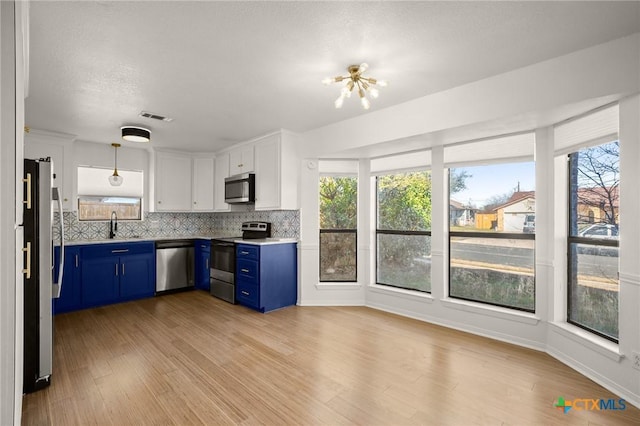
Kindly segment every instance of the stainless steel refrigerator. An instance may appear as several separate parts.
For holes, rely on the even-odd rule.
[[[53,360],[53,330],[52,299],[60,296],[64,259],[64,232],[61,200],[57,188],[53,186],[54,178],[52,161],[48,158],[36,160],[24,159],[24,180],[25,187],[23,216],[25,245],[24,254],[25,260],[24,289],[24,343],[23,392],[28,393],[44,388],[50,384]],[[60,250],[58,274],[55,281],[53,276],[54,248],[54,206],[59,211],[59,240]]]

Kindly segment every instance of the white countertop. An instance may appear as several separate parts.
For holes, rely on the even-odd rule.
[[[83,240],[65,241],[65,246],[67,246],[101,244],[122,243],[143,242],[151,242],[173,240],[203,239],[208,240],[219,238],[233,238],[238,236],[220,235],[206,236],[198,235],[193,236],[157,237],[118,238],[99,240]],[[244,240],[240,237],[233,239],[234,243],[250,244],[255,245],[285,244],[296,243],[299,241],[294,238],[278,238],[252,239]]]
[[[267,238],[263,239],[238,239],[234,240],[234,243],[242,244],[255,245],[262,245],[285,244],[290,244],[299,242],[294,238]]]

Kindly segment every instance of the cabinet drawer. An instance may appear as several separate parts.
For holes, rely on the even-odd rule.
[[[258,285],[249,283],[242,281],[238,281],[236,284],[236,298],[239,303],[258,309],[259,309],[259,296]]]
[[[82,246],[82,256],[93,258],[108,256],[119,256],[135,254],[154,254],[154,242],[142,242],[132,243],[128,242],[126,243],[104,243]]]
[[[255,260],[245,259],[237,259],[237,268],[236,272],[238,276],[238,279],[244,279],[253,282],[257,285],[258,271],[258,264]]]
[[[259,254],[259,246],[239,244],[236,249],[236,255],[237,259],[249,259],[258,260]]]

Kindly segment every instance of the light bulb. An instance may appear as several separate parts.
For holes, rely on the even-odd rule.
[[[362,97],[361,100],[362,107],[367,110],[370,108],[370,104],[369,100],[365,97]]]
[[[113,186],[121,186],[123,182],[123,178],[117,174],[117,171],[114,171],[114,174],[108,177],[110,185]]]
[[[368,65],[367,63],[363,63],[359,66],[358,71],[358,73],[362,74],[363,73],[368,69]]]
[[[379,91],[375,88],[370,87],[367,89],[369,93],[373,98],[377,99],[379,95]]]
[[[379,80],[377,81],[377,85],[378,85],[382,87],[386,87],[388,85],[387,81],[383,80]]]
[[[323,79],[322,82],[325,85],[330,85],[334,82],[334,78],[326,77],[328,78]]]
[[[340,95],[336,100],[334,103],[335,107],[336,108],[338,109],[342,107],[343,105],[344,100],[344,96],[342,95]]]

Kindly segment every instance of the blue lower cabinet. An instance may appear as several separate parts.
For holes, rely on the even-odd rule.
[[[145,297],[150,297],[154,295],[155,287],[154,283],[155,279],[151,279],[155,272],[155,264],[154,257],[143,254],[120,257],[120,270],[119,295],[121,300],[128,300]]]
[[[210,287],[210,273],[209,269],[210,262],[211,240],[196,239],[195,242],[195,250],[194,254],[195,260],[195,271],[194,273],[195,287],[202,290],[209,291]]]
[[[155,247],[153,242],[138,242],[134,243],[110,243],[82,246],[80,253],[81,277],[82,308],[105,305],[124,301],[153,296],[155,288]]]
[[[65,248],[64,253],[65,253],[63,269],[63,280],[60,295],[60,297],[53,300],[53,312],[56,314],[77,310],[82,308],[82,301],[80,269],[80,248],[72,246]],[[55,247],[54,252],[54,273],[53,278],[55,283],[58,283],[60,251],[60,247]]]
[[[259,245],[241,244],[236,245],[236,299],[238,303],[261,312],[266,312],[297,304],[297,256],[296,243]]]
[[[110,257],[106,258],[85,258],[82,262],[82,303],[83,307],[90,307],[114,303],[118,301],[119,295],[119,278],[116,274],[119,267],[118,257],[113,258]]]

